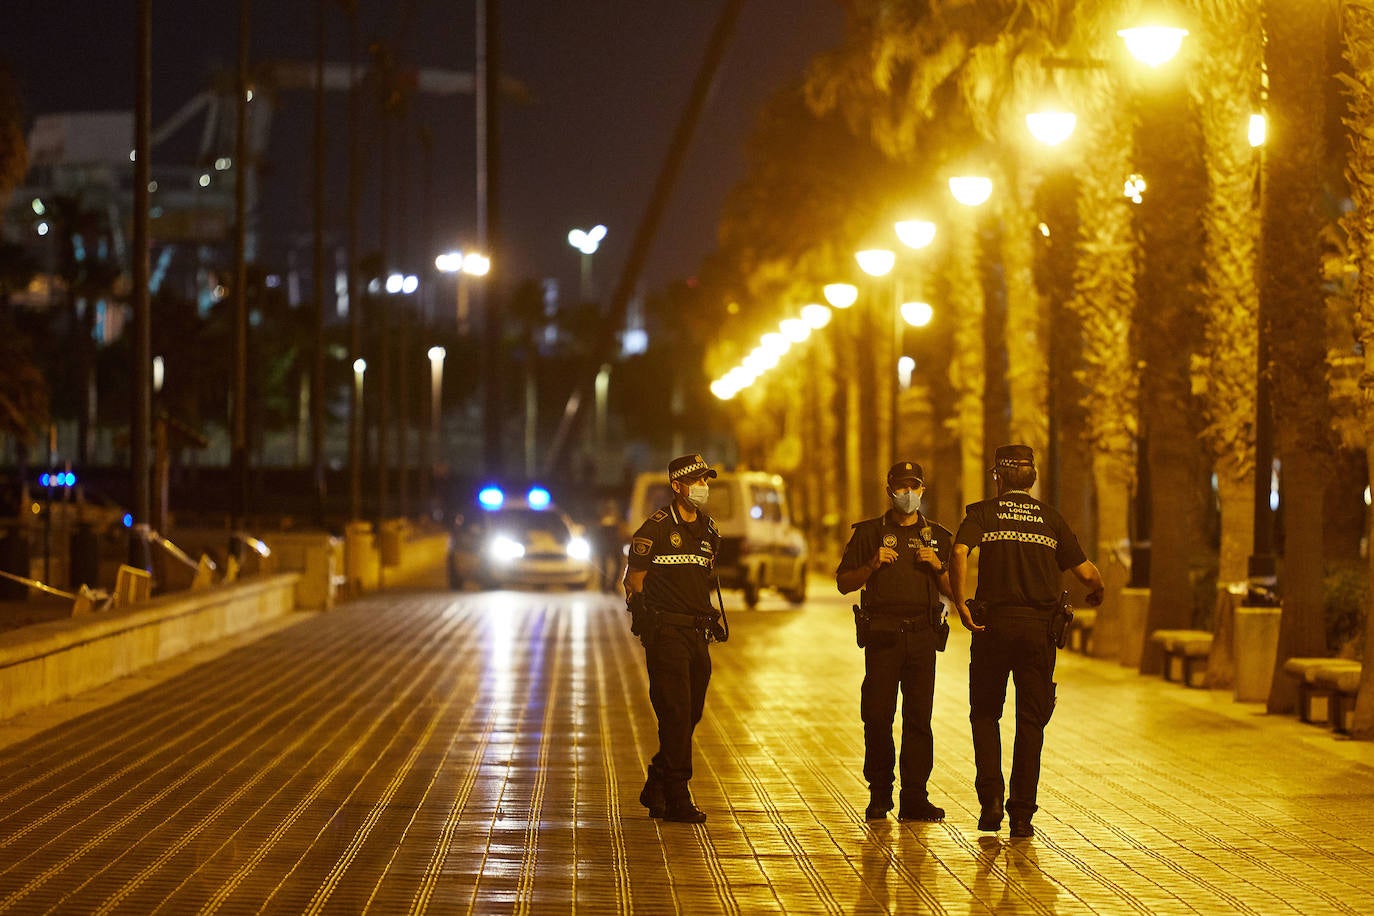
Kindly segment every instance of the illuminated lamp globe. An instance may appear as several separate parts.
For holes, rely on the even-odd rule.
[[[958,176],[950,178],[948,183],[951,193],[958,202],[967,206],[974,207],[979,206],[988,200],[992,191],[992,180],[986,177],[976,176]]]
[[[1056,146],[1067,140],[1073,133],[1076,126],[1076,117],[1075,113],[1059,110],[1049,110],[1027,113],[1025,119],[1028,130],[1039,141],[1049,146]]]
[[[900,307],[900,314],[907,323],[915,327],[926,327],[933,319],[933,307],[926,302],[914,301],[903,303]]]
[[[855,258],[861,270],[870,276],[879,277],[887,275],[893,268],[895,264],[895,253],[886,249],[870,249],[856,252]]]
[[[829,324],[832,316],[831,309],[824,305],[812,303],[803,307],[801,311],[801,320],[813,329],[820,329]]]
[[[781,321],[779,326],[780,334],[791,343],[800,343],[804,341],[810,336],[811,328],[806,322],[798,318],[788,318]]]
[[[929,246],[934,240],[937,228],[935,223],[925,220],[903,220],[894,224],[894,229],[899,239],[903,244],[912,249],[922,249]]]
[[[823,289],[823,294],[827,302],[835,308],[846,309],[853,305],[857,299],[858,291],[857,287],[852,284],[842,283],[827,284]]]
[[[1151,25],[1118,30],[1117,35],[1122,38],[1130,54],[1141,62],[1151,67],[1157,67],[1173,59],[1180,50],[1183,38],[1189,34],[1188,30],[1182,28],[1159,25]]]

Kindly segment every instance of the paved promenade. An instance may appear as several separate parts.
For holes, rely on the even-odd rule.
[[[1061,652],[1058,707],[1048,733],[1036,838],[978,833],[967,712],[967,638],[957,628],[938,671],[932,799],[949,811],[944,824],[865,823],[858,694],[863,659],[853,643],[848,605],[816,584],[815,599],[800,611],[766,600],[757,613],[734,612],[732,642],[714,650],[715,676],[698,740],[695,798],[711,819],[700,827],[652,821],[635,801],[655,734],[642,662],[619,601],[601,595],[411,592],[374,596],[197,653],[78,699],[0,726],[0,913],[769,913],[1374,913],[1374,748],[1204,692]]]

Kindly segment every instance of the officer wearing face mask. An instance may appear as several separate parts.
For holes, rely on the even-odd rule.
[[[714,564],[720,539],[712,519],[703,511],[709,497],[708,479],[718,476],[698,454],[676,457],[667,468],[674,501],[651,515],[632,536],[624,584],[632,619],[632,628],[645,647],[650,699],[658,721],[659,749],[651,761],[640,799],[652,817],[687,823],[704,823],[707,815],[695,806],[687,786],[692,774],[692,734],[703,713],[705,697],[712,670],[708,643],[724,638],[711,597],[714,584]]]
[[[857,640],[865,652],[865,675],[860,692],[865,745],[864,774],[871,792],[865,818],[882,820],[893,807],[895,752],[892,731],[899,689],[902,697],[902,742],[899,768],[901,779],[899,820],[939,821],[946,812],[930,802],[926,786],[933,767],[932,712],[937,651],[943,649],[949,632],[940,595],[949,593],[947,570],[953,538],[950,531],[927,518],[920,510],[924,473],[919,464],[905,460],[894,465],[887,474],[887,491],[891,508],[881,516],[856,523],[835,576],[842,595],[862,588],[861,604],[855,608]]]

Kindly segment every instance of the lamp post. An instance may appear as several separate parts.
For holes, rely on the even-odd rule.
[[[568,243],[581,253],[581,301],[590,303],[594,294],[592,268],[592,255],[598,250],[600,242],[606,237],[607,227],[599,224],[587,230],[573,229],[568,234]]]
[[[446,350],[441,346],[433,346],[426,352],[430,362],[431,376],[431,418],[429,461],[429,486],[432,501],[437,495],[434,490],[442,449],[442,383],[443,369]]]
[[[441,272],[455,275],[456,289],[456,323],[459,333],[465,333],[468,325],[470,308],[467,281],[467,277],[483,277],[489,273],[491,266],[490,257],[475,251],[464,252],[459,250],[452,250],[439,255],[435,259],[435,265]]]
[[[366,360],[358,356],[353,363],[354,382],[353,393],[354,414],[351,425],[352,438],[351,449],[356,458],[352,463],[350,484],[351,492],[351,503],[354,509],[352,521],[356,521],[362,516],[362,486],[361,475],[364,452],[364,428],[363,424],[364,390],[364,378],[367,366]]]

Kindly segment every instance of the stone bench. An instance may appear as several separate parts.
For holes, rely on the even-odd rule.
[[[1203,686],[1201,675],[1205,674],[1206,662],[1211,650],[1213,635],[1206,631],[1181,629],[1177,630],[1157,630],[1150,634],[1150,641],[1160,646],[1165,657],[1162,672],[1163,678],[1168,681],[1178,681],[1187,686]]]
[[[1348,717],[1352,714],[1362,672],[1362,664],[1354,660],[1331,658],[1299,657],[1288,659],[1284,664],[1284,672],[1296,679],[1298,688],[1298,714],[1300,721],[1311,723],[1329,723],[1335,732],[1348,732]]]
[[[1090,654],[1092,649],[1092,637],[1097,618],[1097,611],[1093,609],[1075,609],[1073,619],[1069,626],[1069,630],[1067,648],[1085,654]]]

